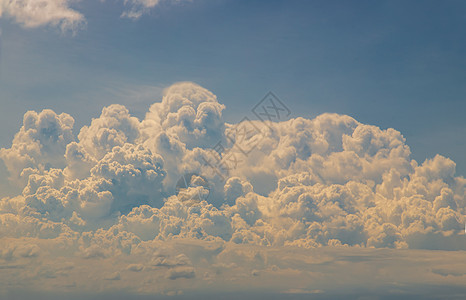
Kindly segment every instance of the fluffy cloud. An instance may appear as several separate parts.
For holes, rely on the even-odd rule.
[[[169,136],[175,137],[187,147],[185,148],[192,149],[196,147],[207,148],[219,140],[223,138],[225,127],[222,117],[222,112],[225,106],[219,103],[216,96],[209,91],[193,83],[187,82],[175,84],[166,89],[164,96],[161,103],[156,103],[152,105],[143,122],[144,129],[147,137],[150,137],[154,131],[163,130]]]
[[[14,137],[11,148],[7,149],[0,149],[0,158],[2,158],[10,173],[12,181],[20,184],[26,182],[29,175],[56,167],[63,168],[66,164],[63,156],[67,146],[74,138],[72,132],[74,120],[71,116],[65,113],[58,115],[51,110],[46,109],[39,113],[31,111],[27,112],[24,116],[23,125],[18,133]]]
[[[0,0],[0,17],[4,14],[6,14],[25,27],[30,28],[47,25],[58,26],[63,31],[70,30],[74,31],[85,23],[85,19],[83,15],[75,10],[71,9],[69,5],[70,0]]]
[[[74,33],[86,25],[86,17],[80,12],[70,7],[71,4],[80,0],[0,0],[0,18],[4,16],[11,18],[16,22],[27,28],[34,28],[47,25],[60,28],[62,32],[70,31]],[[138,19],[144,14],[152,10],[153,8],[162,4],[176,4],[192,0],[124,0],[124,4],[128,6],[128,10],[124,11],[121,15],[121,17],[129,18],[134,20]]]
[[[127,142],[133,144],[139,135],[139,122],[136,117],[131,117],[127,109],[121,105],[113,105],[104,108],[99,118],[92,120],[91,125],[82,128],[78,136],[80,143],[87,152],[97,159],[101,159],[104,155],[110,151],[116,146],[122,146]]]
[[[26,113],[23,123],[10,148],[0,149],[0,155],[11,174],[10,180],[23,188],[23,194],[0,200],[0,239],[16,246],[3,252],[2,257],[13,257],[26,239],[33,239],[37,247],[21,250],[18,259],[35,259],[43,253],[80,260],[107,262],[99,276],[111,282],[125,279],[128,273],[155,272],[161,282],[154,291],[147,286],[140,288],[145,292],[174,293],[171,282],[211,282],[216,275],[241,270],[255,277],[295,274],[291,264],[282,267],[269,251],[280,253],[299,248],[354,249],[385,248],[453,250],[465,250],[464,227],[466,212],[466,179],[455,175],[455,162],[439,155],[420,163],[410,159],[410,150],[400,132],[360,123],[351,117],[337,114],[324,114],[312,119],[297,118],[277,123],[265,123],[246,120],[237,124],[224,123],[222,116],[223,106],[211,92],[193,83],[183,82],[167,88],[160,102],[153,104],[143,121],[131,116],[124,106],[114,105],[104,108],[100,116],[81,129],[76,140],[72,132],[73,118],[66,114],[58,115],[49,110]],[[60,272],[69,273],[58,268],[53,270],[39,270],[36,276],[60,276]],[[170,245],[180,242],[185,252],[173,251]],[[229,164],[227,170],[220,170],[216,163]],[[118,260],[127,261],[126,265],[111,266]],[[305,291],[310,287],[290,287]],[[63,285],[73,285],[64,278]],[[301,264],[309,258],[301,257]]]

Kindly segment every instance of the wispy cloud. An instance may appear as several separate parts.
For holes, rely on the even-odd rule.
[[[150,12],[150,10],[161,4],[174,4],[184,2],[189,2],[193,0],[125,0],[125,4],[129,6],[129,10],[122,13],[121,17],[133,19],[138,19],[144,14]]]

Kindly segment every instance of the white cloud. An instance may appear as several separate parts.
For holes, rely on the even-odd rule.
[[[63,32],[71,31],[73,34],[77,31],[85,26],[87,22],[85,16],[80,12],[75,9],[71,8],[71,4],[81,0],[0,0],[0,18],[5,17],[9,17],[26,28],[34,28],[44,26],[51,26],[59,28]],[[129,18],[135,20],[139,19],[142,15],[148,13],[157,6],[165,4],[179,4],[185,2],[189,2],[192,0],[123,0],[124,4],[129,8],[121,14],[121,18]],[[113,1],[106,1],[110,3]]]
[[[93,119],[90,126],[84,126],[80,131],[78,137],[80,143],[87,152],[96,159],[99,160],[107,153],[116,146],[122,146],[126,143],[134,143],[139,136],[139,122],[137,118],[130,116],[129,112],[123,105],[111,105],[104,108],[99,118]]]
[[[47,25],[57,26],[63,31],[72,30],[70,31],[75,31],[85,23],[85,18],[81,13],[71,8],[70,9],[70,0],[0,0],[0,17],[5,14],[12,18],[17,22],[28,28],[32,28]]]
[[[192,1],[190,0],[125,0],[126,5],[130,6],[130,9],[122,13],[121,17],[124,17],[132,19],[139,19],[143,14],[148,12],[155,7],[164,3],[175,3],[173,4]]]
[[[65,113],[58,115],[53,111],[46,109],[39,113],[29,111],[24,115],[23,124],[19,132],[15,136],[11,148],[7,149],[0,149],[0,158],[2,158],[11,176],[12,181],[20,185],[24,185],[27,181],[29,175],[53,168],[57,167],[62,168],[65,164],[63,155],[67,146],[74,138],[72,132],[74,120],[71,116]]]
[[[76,141],[72,135],[73,118],[66,114],[58,115],[49,110],[26,113],[23,123],[10,148],[0,149],[0,154],[12,176],[11,180],[23,187],[23,194],[0,200],[0,240],[19,247],[31,238],[37,246],[23,251],[20,259],[42,260],[42,253],[63,259],[71,257],[89,269],[97,261],[103,262],[94,280],[106,279],[109,289],[115,280],[126,281],[128,271],[135,275],[155,272],[158,283],[148,282],[139,289],[144,293],[179,293],[170,282],[181,282],[192,288],[214,280],[218,274],[232,275],[249,274],[255,278],[276,278],[312,272],[315,265],[306,261],[316,259],[304,255],[285,265],[273,255],[287,256],[287,251],[299,252],[298,248],[326,248],[343,253],[372,248],[466,250],[463,223],[466,219],[466,178],[455,176],[455,162],[439,155],[420,164],[410,158],[410,150],[400,132],[359,123],[351,117],[337,114],[323,114],[311,120],[302,118],[266,125],[258,121],[247,124],[225,124],[222,117],[223,106],[211,92],[193,83],[183,82],[167,88],[160,102],[153,104],[143,121],[131,116],[125,106],[113,105],[103,109],[101,116],[82,128]],[[202,160],[213,156],[211,149],[219,141],[225,148],[225,152],[217,155],[217,160],[234,154],[242,160],[222,179]],[[79,272],[59,270],[60,263],[49,269],[37,269],[37,278],[61,278],[63,286],[88,285],[77,278]],[[282,284],[279,291],[308,291],[329,289],[325,284],[315,287]],[[176,182],[188,173],[194,182],[177,196]],[[257,129],[245,143],[238,128],[251,124]],[[444,276],[433,271],[429,276],[459,280],[463,276]],[[255,145],[246,156],[237,146]],[[3,250],[2,257],[14,257],[14,248]],[[170,245],[177,242],[184,243],[180,251],[174,251]],[[449,273],[440,265],[441,274]],[[378,256],[375,250],[368,256]]]

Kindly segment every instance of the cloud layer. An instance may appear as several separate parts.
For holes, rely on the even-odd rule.
[[[0,200],[0,239],[5,246],[1,256],[5,263],[52,256],[64,261],[48,271],[45,266],[36,266],[36,276],[60,276],[72,269],[78,273],[63,280],[62,285],[75,285],[79,272],[63,263],[70,258],[86,261],[103,259],[106,265],[99,276],[109,283],[120,280],[128,275],[157,269],[164,282],[182,280],[191,288],[190,280],[206,284],[224,269],[243,270],[249,264],[255,268],[248,271],[253,277],[260,274],[293,274],[292,266],[280,266],[262,254],[269,251],[284,253],[298,249],[360,249],[381,248],[466,250],[464,227],[466,212],[465,190],[466,178],[455,176],[455,162],[440,155],[420,163],[410,159],[410,150],[400,132],[360,123],[347,115],[323,114],[314,119],[296,118],[279,122],[245,121],[235,124],[224,123],[222,113],[225,108],[210,91],[190,82],[181,82],[167,88],[161,101],[153,104],[143,120],[136,119],[123,105],[112,105],[103,109],[101,115],[74,135],[72,116],[47,110],[26,113],[20,130],[9,147],[0,150],[0,155],[9,171],[11,182],[24,189],[21,195]],[[129,261],[127,266],[111,267],[113,260]],[[439,267],[434,276],[443,276],[449,272]],[[169,291],[168,284],[151,288],[160,291]],[[185,245],[173,251],[173,242]],[[201,271],[195,269],[204,262],[207,267]],[[154,292],[148,285],[140,290]]]

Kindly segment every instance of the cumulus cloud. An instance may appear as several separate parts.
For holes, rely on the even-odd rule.
[[[47,25],[57,26],[63,31],[72,30],[70,31],[75,31],[85,23],[85,18],[81,13],[71,8],[70,7],[70,0],[0,0],[0,17],[4,14],[14,19],[18,23],[28,28],[32,28]]]
[[[0,199],[0,239],[15,247],[3,250],[2,257],[24,259],[39,259],[42,254],[73,257],[77,260],[106,262],[99,277],[108,279],[106,284],[126,278],[127,271],[137,275],[155,271],[162,285],[140,287],[145,292],[178,293],[170,282],[211,282],[219,274],[240,271],[255,277],[272,276],[292,276],[305,270],[295,266],[312,259],[302,255],[297,262],[284,265],[273,256],[285,255],[289,249],[367,249],[379,248],[465,250],[464,226],[466,215],[466,179],[455,175],[455,162],[440,155],[420,163],[412,159],[409,147],[400,132],[361,123],[346,115],[324,114],[312,119],[298,118],[267,124],[246,119],[236,125],[224,122],[222,113],[225,108],[210,91],[191,82],[181,82],[167,88],[160,102],[153,104],[143,120],[133,117],[124,106],[114,105],[104,108],[101,115],[79,131],[76,139],[73,134],[73,118],[66,114],[57,114],[50,110],[26,113],[23,123],[10,148],[0,149],[0,155],[11,174],[10,180],[24,189],[21,195]],[[61,269],[43,269],[36,276],[60,276]],[[316,290],[307,286],[283,286],[283,291]],[[238,158],[225,173],[213,162],[223,163]],[[437,276],[449,273],[440,265],[431,274]],[[21,249],[26,239],[31,239],[37,247]],[[176,242],[182,244],[176,252],[169,246]],[[63,278],[63,284],[72,286],[71,277]]]
[[[63,113],[59,115],[51,110],[46,109],[39,113],[31,111],[27,112],[24,116],[23,125],[18,133],[14,137],[11,148],[6,149],[4,148],[0,149],[0,156],[3,160],[11,176],[12,181],[19,184],[27,182],[29,175],[56,167],[61,168],[65,166],[65,161],[63,155],[68,144],[74,139],[72,132],[74,120],[70,115]]]

